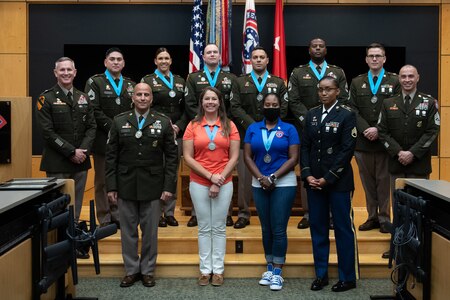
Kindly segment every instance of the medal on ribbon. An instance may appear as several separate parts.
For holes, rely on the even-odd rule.
[[[141,118],[143,119],[138,123],[138,130],[135,134],[135,136],[138,140],[139,139],[141,138],[143,134],[142,133],[142,128],[145,122],[145,118]]]
[[[267,70],[266,70],[263,76],[261,83],[259,83],[256,75],[254,71],[250,71],[252,72],[250,73],[254,83],[259,93],[258,92],[257,99],[258,101],[262,101],[264,97],[262,93],[262,91],[265,85],[269,74]]]
[[[270,163],[272,159],[270,154],[268,153],[274,138],[277,131],[276,130],[272,130],[268,136],[268,131],[266,128],[262,128],[262,137],[264,146],[266,150],[266,153],[263,158],[264,162],[268,164],[269,163]]]
[[[119,80],[119,85],[117,85],[113,78],[108,70],[107,71],[106,69],[105,74],[109,82],[113,88],[117,96],[116,100],[115,101],[117,105],[120,105],[121,101],[120,96],[122,90],[123,84],[123,77],[121,74]]]
[[[374,105],[378,100],[378,99],[376,95],[379,88],[381,84],[381,82],[385,72],[384,68],[383,67],[377,79],[377,81],[378,82],[374,83],[373,78],[373,76],[370,70],[368,72],[368,79],[371,91],[373,95],[371,99],[371,101]]]
[[[211,130],[209,125],[205,125],[205,128],[204,126],[207,136],[209,137],[210,141],[208,144],[208,148],[210,151],[214,151],[216,149],[216,145],[214,142],[214,140],[219,128],[219,126],[215,125],[214,126],[213,130]]]
[[[176,96],[176,92],[173,89],[173,85],[174,79],[173,75],[169,70],[169,80],[171,81],[168,81],[162,73],[157,69],[156,69],[154,73],[156,74],[158,78],[160,78],[163,82],[169,89],[169,95],[172,99],[173,98]]]

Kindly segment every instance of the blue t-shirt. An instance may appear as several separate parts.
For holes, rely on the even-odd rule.
[[[266,151],[263,140],[262,135],[266,128],[265,124],[265,120],[251,124],[248,128],[243,142],[251,145],[251,149],[254,156],[255,164],[263,175],[267,176],[278,170],[289,158],[289,146],[293,145],[300,144],[299,136],[296,129],[293,125],[284,122],[278,119],[276,126],[267,132],[268,137],[272,131],[277,131],[268,152]],[[268,153],[271,157],[270,163],[264,162],[264,156]]]

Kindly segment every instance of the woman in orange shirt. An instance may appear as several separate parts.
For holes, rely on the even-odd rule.
[[[201,286],[209,285],[210,279],[212,285],[219,286],[223,284],[224,260],[226,248],[226,221],[227,213],[233,192],[233,186],[231,174],[237,163],[240,145],[239,133],[234,123],[227,118],[224,101],[220,91],[213,87],[206,87],[200,96],[200,103],[198,113],[194,120],[190,122],[186,129],[183,139],[183,153],[186,164],[191,168],[189,189],[192,201],[197,215],[198,225],[198,242],[200,261],[200,269],[201,275],[198,282]]]

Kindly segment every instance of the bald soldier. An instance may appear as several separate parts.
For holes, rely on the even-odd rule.
[[[171,199],[176,189],[178,158],[173,128],[169,118],[150,109],[153,98],[150,86],[145,83],[139,83],[135,87],[132,99],[135,108],[130,111],[120,114],[114,118],[109,134],[106,152],[106,182],[109,200],[114,204],[118,202],[121,227],[122,253],[126,274],[120,283],[120,287],[130,287],[137,281],[141,279],[144,286],[151,287],[155,285],[154,275],[157,255],[157,246],[158,224],[160,216],[160,200],[166,201]],[[142,232],[142,249],[138,252],[138,225]]]

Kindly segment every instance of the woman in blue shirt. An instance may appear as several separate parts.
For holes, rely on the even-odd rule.
[[[244,141],[244,160],[253,177],[252,183],[254,199],[261,224],[264,250],[267,263],[267,271],[263,273],[259,285],[270,285],[270,290],[282,290],[283,280],[281,276],[281,270],[285,262],[287,247],[287,227],[297,188],[297,178],[294,171],[294,167],[298,163],[299,141],[298,134],[294,126],[280,120],[280,100],[277,94],[268,93],[263,100],[263,111],[264,119],[249,126]]]

